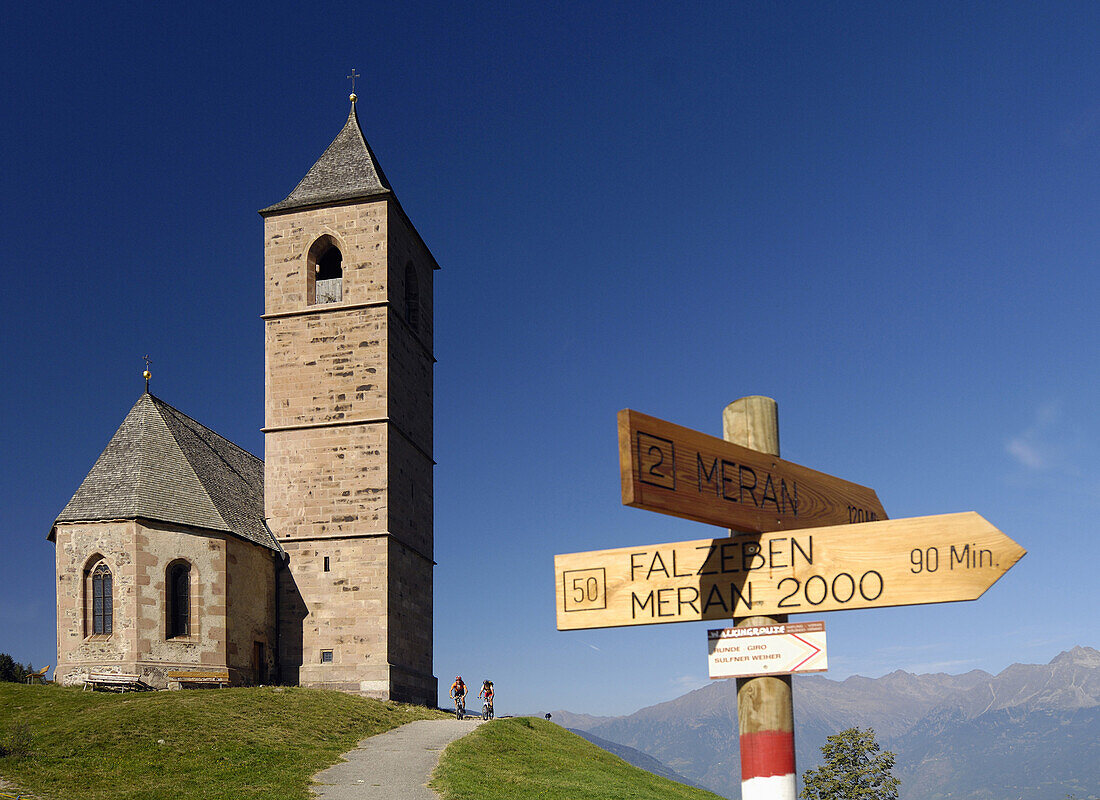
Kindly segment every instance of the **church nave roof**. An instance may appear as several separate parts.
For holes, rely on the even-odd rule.
[[[264,462],[146,391],[132,408],[76,492],[53,523],[115,519],[147,519],[227,532],[277,551],[281,550],[264,523]]]

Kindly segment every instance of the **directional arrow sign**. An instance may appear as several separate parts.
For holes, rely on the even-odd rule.
[[[883,520],[888,518],[874,490],[793,463],[630,410],[622,410],[618,416],[618,426],[623,504],[743,531],[763,532]]]
[[[828,527],[567,554],[555,556],[557,619],[558,630],[594,628],[933,603],[976,599],[1027,552],[975,512]]]
[[[805,622],[713,630],[708,631],[708,656],[709,678],[716,679],[827,671],[825,623],[821,622]]]

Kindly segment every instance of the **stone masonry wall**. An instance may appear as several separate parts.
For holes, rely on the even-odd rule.
[[[275,554],[268,549],[231,536],[227,541],[227,661],[229,667],[238,671],[242,681],[254,685],[270,682],[274,667],[275,619]],[[253,663],[254,645],[258,642],[263,645],[263,662],[257,672]]]
[[[404,311],[404,277],[405,267],[410,261],[416,269],[420,299],[421,319],[416,333],[429,351],[433,348],[434,331],[433,300],[433,287],[435,264],[434,259],[416,232],[412,229],[402,213],[396,209],[391,209],[389,217],[390,241],[389,245],[391,300],[395,308]]]
[[[151,671],[162,672],[173,669],[200,669],[226,666],[226,534],[190,532],[180,527],[151,522],[135,523],[139,629],[138,652],[144,656],[140,660]],[[167,569],[177,559],[190,563],[190,635],[167,638]]]
[[[419,238],[409,227],[400,212],[392,211],[390,227],[391,236],[390,257],[391,311],[387,353],[389,414],[396,423],[430,458],[433,451],[433,295],[434,261]],[[405,322],[405,267],[411,263],[416,273],[420,302],[419,320],[415,330]]]
[[[431,674],[432,582],[432,294],[434,261],[393,201],[383,200],[269,216],[265,221],[266,386],[265,391],[265,504],[270,526],[291,558],[279,577],[280,665],[283,681],[435,703],[435,682]],[[343,292],[341,302],[309,306],[308,251],[323,234],[332,237],[343,253]],[[404,319],[405,266],[411,262],[417,272],[421,319],[413,331]],[[412,556],[386,534],[396,536],[423,555]],[[322,662],[322,651],[332,651],[331,663]]]
[[[134,523],[126,520],[94,523],[58,524],[55,531],[55,567],[57,598],[57,618],[58,662],[54,680],[64,685],[82,682],[89,670],[131,673],[135,672],[137,629],[137,595],[134,562]],[[90,590],[85,574],[103,557],[112,573],[113,631],[111,635],[92,635]]]
[[[407,699],[413,701],[428,681],[435,682],[432,676],[433,662],[433,598],[432,563],[391,538],[389,545],[389,663],[403,668],[394,675],[395,683],[400,683],[395,699]],[[432,704],[436,701],[433,693]]]
[[[265,507],[271,529],[281,540],[352,535],[385,531],[387,517],[386,424],[371,424],[268,432],[265,437]]]
[[[387,517],[387,529],[399,540],[405,543],[429,559],[434,558],[433,523],[433,467],[430,461],[402,435],[391,428],[388,439],[388,472],[390,483],[388,494]]]
[[[110,521],[57,525],[56,537],[59,665],[56,679],[62,683],[80,683],[89,671],[140,674],[150,685],[165,686],[167,670],[226,667],[226,536],[144,521]],[[190,635],[167,639],[166,572],[171,563],[182,558],[191,564]],[[89,587],[84,572],[102,555],[113,573],[113,632],[109,635],[91,635]]]
[[[265,240],[265,315],[299,311],[307,308],[307,285],[306,264],[309,247],[322,235],[328,234],[337,241],[342,254],[343,302],[354,304],[380,302],[386,300],[387,233],[387,201],[381,200],[375,202],[344,205],[269,216],[264,220]]]
[[[380,307],[343,310],[331,303],[322,313],[267,319],[265,349],[267,360],[265,427],[270,428],[308,424],[383,418],[387,413],[386,309]]]
[[[391,325],[388,338],[389,407],[396,429],[391,427],[388,451],[388,472],[390,481],[388,530],[396,537],[389,542],[389,659],[391,666],[391,695],[394,699],[435,705],[437,695],[433,667],[433,558],[434,550],[433,513],[433,305],[434,259],[401,213],[394,208],[390,220]],[[406,268],[410,263],[416,274],[420,312],[415,327],[405,321]]]
[[[389,680],[387,644],[388,619],[387,536],[330,541],[286,542],[284,546],[289,556],[289,569],[282,572],[280,581],[282,628],[280,639],[283,680],[306,686],[333,688],[389,698]],[[332,663],[322,662],[322,650],[332,650]],[[329,572],[324,569],[326,556],[329,561]]]
[[[388,339],[387,387],[389,416],[393,421],[425,454],[430,461],[433,450],[433,365],[430,355],[414,339],[403,322],[393,321]]]

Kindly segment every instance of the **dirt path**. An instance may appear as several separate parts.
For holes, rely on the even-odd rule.
[[[316,797],[326,800],[437,800],[438,796],[426,784],[444,749],[451,742],[471,732],[481,720],[417,720],[416,721],[361,741],[355,749],[344,754],[345,762],[337,764],[315,775],[312,789]]]
[[[20,792],[16,786],[2,777],[0,777],[0,793],[8,794],[28,800],[32,800],[33,796],[29,794]]]

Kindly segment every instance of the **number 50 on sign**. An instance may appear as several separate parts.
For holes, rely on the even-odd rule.
[[[606,608],[606,569],[601,567],[588,569],[568,570],[563,572],[562,578],[564,586],[564,604],[566,611],[593,610],[601,610]]]

